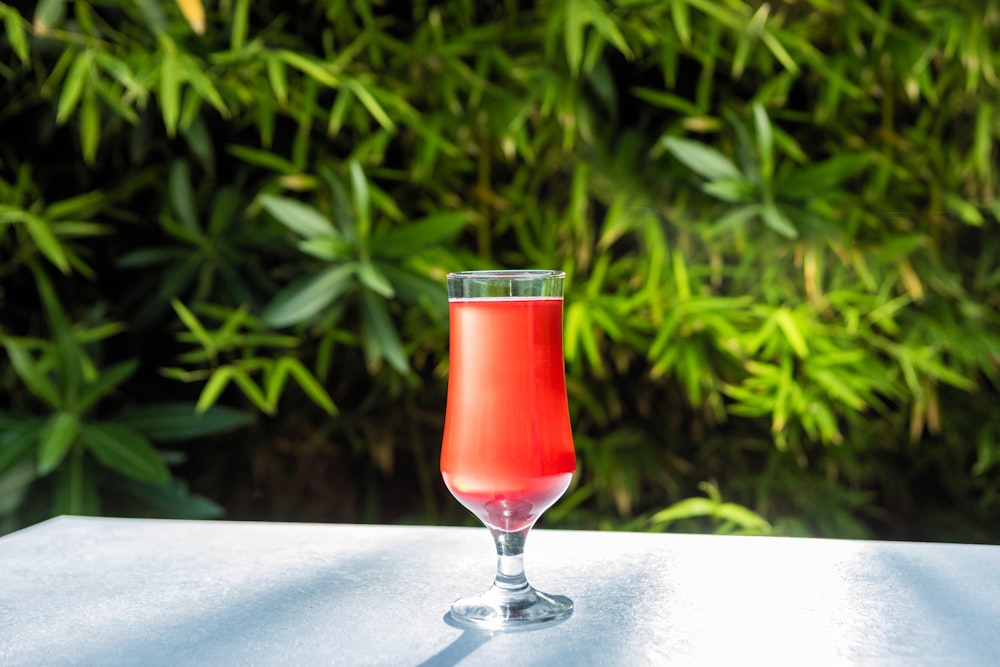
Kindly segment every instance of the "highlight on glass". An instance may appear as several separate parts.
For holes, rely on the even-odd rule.
[[[542,270],[452,272],[447,278],[450,316],[450,364],[445,425],[441,456],[441,470],[444,482],[456,499],[483,522],[496,541],[497,575],[488,591],[454,601],[450,616],[461,624],[490,629],[531,627],[564,619],[574,611],[570,598],[538,592],[527,582],[523,562],[523,549],[528,532],[538,519],[568,488],[576,464],[567,401],[563,349],[563,272]]]

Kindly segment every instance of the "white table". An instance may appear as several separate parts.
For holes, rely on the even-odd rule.
[[[0,538],[0,665],[559,665],[1000,665],[1000,546],[989,546],[535,530],[525,552],[529,579],[542,590],[571,596],[577,609],[568,621],[540,630],[492,634],[449,626],[444,616],[453,598],[488,587],[495,561],[486,529],[62,518]]]

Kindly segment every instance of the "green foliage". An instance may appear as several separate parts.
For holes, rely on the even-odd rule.
[[[0,314],[0,394],[11,407],[0,413],[0,511],[7,529],[53,512],[125,511],[198,516],[215,510],[185,486],[211,497],[236,516],[330,520],[459,521],[465,516],[443,492],[436,466],[447,370],[446,272],[502,266],[566,269],[565,351],[580,470],[566,499],[545,517],[563,526],[708,530],[997,541],[994,515],[1000,505],[997,401],[1000,287],[997,181],[1000,11],[985,1],[934,7],[906,1],[810,0],[792,3],[692,0],[554,0],[536,3],[249,2],[42,0],[32,14],[0,2]],[[183,438],[199,442],[171,452],[162,445]]]

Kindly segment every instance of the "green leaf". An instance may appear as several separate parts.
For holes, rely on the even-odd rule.
[[[183,226],[189,231],[195,234],[200,234],[194,196],[191,186],[188,163],[183,160],[176,160],[171,164],[168,182],[168,190],[172,207]]]
[[[267,324],[277,327],[284,327],[303,322],[311,318],[337,299],[352,285],[355,272],[355,265],[350,263],[328,268],[315,276],[293,284],[278,293],[264,311],[262,318]]]
[[[58,366],[64,399],[71,401],[79,390],[84,376],[84,364],[89,361],[84,351],[76,339],[69,320],[58,298],[52,285],[44,271],[36,265],[32,269],[36,285],[51,331],[55,338],[58,351]]]
[[[277,56],[287,64],[303,73],[311,79],[328,87],[335,88],[340,85],[340,80],[327,68],[326,64],[313,57],[296,52],[287,50],[280,50],[276,52]]]
[[[366,238],[371,226],[371,213],[369,185],[359,161],[351,160],[349,164],[349,168],[352,190],[354,197],[358,231],[361,237]]]
[[[85,50],[76,55],[64,81],[57,108],[56,123],[62,125],[69,119],[76,107],[81,97],[88,79],[90,75],[93,61],[93,56],[92,52]]]
[[[22,345],[11,338],[5,336],[3,343],[12,366],[17,374],[30,392],[53,408],[61,407],[62,401],[56,386],[50,380],[38,367],[35,361]]]
[[[698,117],[703,115],[703,111],[696,105],[684,97],[660,90],[640,87],[635,87],[630,90],[637,98],[654,105],[675,111],[689,117]]]
[[[370,367],[374,367],[380,359],[385,359],[395,369],[402,374],[409,374],[409,361],[385,304],[378,295],[367,289],[362,289],[362,325],[365,336],[364,341],[366,357]]]
[[[226,150],[232,155],[249,164],[263,167],[284,175],[291,175],[299,173],[299,169],[295,164],[288,160],[271,152],[240,145],[230,145]]]
[[[798,357],[803,359],[809,356],[809,351],[805,337],[800,330],[790,311],[784,308],[778,308],[775,313],[775,319],[786,339],[792,347]]]
[[[375,264],[368,260],[363,260],[357,266],[357,275],[360,283],[385,298],[391,298],[395,296],[395,292],[391,283],[387,277],[383,274]]]
[[[354,253],[350,244],[340,237],[317,237],[301,241],[295,246],[302,252],[316,258],[329,262],[344,259]]]
[[[680,41],[683,46],[688,47],[691,40],[691,30],[687,3],[686,0],[671,0],[671,16],[673,26]]]
[[[700,175],[709,180],[715,181],[722,180],[742,180],[742,175],[736,166],[725,156],[717,150],[699,142],[675,137],[665,137],[660,144],[678,160]]]
[[[329,414],[334,416],[337,412],[336,406],[325,389],[308,369],[297,358],[287,357],[284,359],[292,376],[303,390],[312,400]]]
[[[3,17],[8,41],[12,49],[22,64],[26,64],[30,59],[29,45],[27,35],[23,21],[17,11],[11,9],[3,13]]]
[[[218,519],[224,515],[224,509],[207,498],[191,493],[183,482],[176,480],[163,484],[152,485],[126,478],[107,480],[106,484],[115,492],[116,496],[126,498],[136,505],[143,508],[145,513],[176,519]]]
[[[68,465],[62,467],[57,476],[52,508],[52,514],[57,515],[71,514],[76,515],[98,515],[100,510],[100,502],[95,480],[87,471],[87,463],[80,448],[75,448]]]
[[[579,0],[569,0],[565,5],[565,14],[564,19],[565,31],[564,35],[566,56],[570,71],[574,76],[579,73],[583,59],[584,43],[584,32],[586,25],[583,14],[579,6]]]
[[[199,343],[211,357],[215,356],[217,352],[216,346],[211,336],[195,315],[183,303],[176,299],[172,299],[171,304],[174,310],[191,333]]]
[[[392,229],[372,243],[372,251],[376,256],[386,258],[396,258],[412,255],[426,248],[450,239],[460,232],[468,224],[469,213],[465,211],[437,213]]]
[[[0,434],[0,477],[7,473],[11,468],[29,457],[35,449],[40,437],[44,422],[38,419],[28,419],[11,426],[5,426]]]
[[[109,393],[133,374],[138,366],[138,360],[128,360],[114,365],[102,371],[96,381],[85,387],[76,398],[75,409],[78,413],[83,414]]]
[[[262,205],[276,220],[295,233],[307,239],[322,237],[339,237],[339,233],[330,221],[317,210],[299,201],[289,198],[272,195],[264,195],[259,199]]]
[[[237,0],[233,9],[232,28],[230,42],[230,48],[235,51],[242,49],[244,47],[248,30],[248,24],[250,0]]]
[[[288,98],[288,87],[286,73],[284,65],[281,60],[275,57],[271,57],[266,60],[266,64],[268,79],[275,97],[281,105],[287,104]],[[345,93],[338,92],[337,100]],[[245,2],[247,0],[240,0]]]
[[[790,239],[794,239],[798,237],[798,231],[794,225],[776,205],[769,201],[761,206],[760,213],[762,218],[766,226],[785,237]]]
[[[23,213],[22,219],[29,234],[41,253],[55,265],[62,273],[67,274],[71,271],[67,254],[65,249],[53,233],[48,222],[31,213]]]
[[[97,104],[95,87],[88,87],[84,94],[79,119],[79,130],[81,145],[81,152],[86,164],[91,165],[95,162],[100,141],[101,133],[100,117]]]
[[[266,398],[262,390],[254,381],[247,372],[239,368],[234,368],[233,377],[234,382],[251,402],[268,415],[272,415],[276,413],[277,406]]]
[[[846,181],[859,175],[872,161],[865,155],[839,155],[823,162],[803,167],[796,167],[790,174],[784,175],[775,182],[775,192],[783,197],[804,200],[813,198],[817,195],[835,188]]]
[[[347,87],[362,104],[377,122],[385,129],[389,131],[395,131],[395,124],[369,90],[358,81],[353,79],[347,82]]]
[[[748,181],[741,178],[739,179],[728,179],[709,181],[702,185],[702,189],[705,193],[718,199],[730,203],[741,203],[751,201],[755,192],[755,186]]]
[[[211,80],[205,74],[199,61],[185,53],[178,57],[178,63],[183,69],[187,79],[191,86],[203,100],[207,101],[223,118],[227,118],[231,115],[222,97]]]
[[[161,112],[167,134],[171,137],[175,136],[179,124],[181,99],[180,64],[173,50],[167,50],[164,54],[160,67],[160,78],[159,93]]]
[[[332,400],[326,391],[318,381],[298,359],[293,357],[283,357],[278,359],[265,382],[266,386],[267,404],[273,406],[277,405],[288,375],[292,376],[309,397],[329,414],[334,415],[337,410]]]
[[[769,522],[757,513],[746,507],[733,503],[720,503],[717,508],[714,515],[716,519],[730,522],[737,525],[744,530],[758,532],[767,533],[771,531],[771,526]]]
[[[327,126],[327,132],[329,136],[334,137],[340,132],[346,117],[347,113],[352,107],[351,103],[355,98],[349,89],[344,88],[339,90],[330,109]]]
[[[252,414],[223,406],[213,405],[203,411],[197,411],[195,403],[181,402],[165,402],[127,408],[116,414],[114,418],[115,422],[142,434],[153,441],[162,442],[189,440],[224,433],[245,427],[252,422]]]
[[[719,503],[709,498],[693,497],[679,501],[651,516],[652,524],[668,524],[679,520],[703,517],[708,517],[713,515]]]
[[[223,366],[214,370],[211,376],[205,384],[196,404],[196,411],[200,413],[205,412],[214,405],[234,375],[235,369],[230,366]]]
[[[760,163],[761,178],[764,183],[770,183],[774,170],[774,140],[771,122],[763,105],[755,101],[752,106],[754,120],[755,124]]]
[[[40,435],[37,470],[40,475],[46,475],[58,467],[76,439],[80,428],[79,418],[73,414],[65,412],[58,412],[50,417],[42,428]]]
[[[170,473],[162,459],[150,442],[141,434],[134,430],[119,424],[108,422],[84,423],[80,430],[80,437],[89,450],[101,464],[126,476],[137,480],[155,484],[164,483],[170,480]]]
[[[795,61],[775,35],[775,33],[765,28],[760,35],[760,39],[776,59],[790,72],[794,74],[799,72],[799,68]]]
[[[633,59],[633,54],[616,23],[604,10],[601,4],[592,0],[584,0],[586,14],[591,24],[604,39],[611,44],[623,55],[628,59]]]

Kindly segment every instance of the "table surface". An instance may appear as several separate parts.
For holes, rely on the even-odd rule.
[[[454,597],[483,590],[491,583],[495,557],[486,529],[465,528],[175,521],[60,517],[0,539],[0,665],[572,665],[757,664],[1000,665],[1000,546],[876,542],[813,539],[535,530],[527,541],[526,562],[529,579],[540,589],[573,597],[577,610],[567,621],[539,630],[500,633],[466,630],[447,623],[446,612]]]

